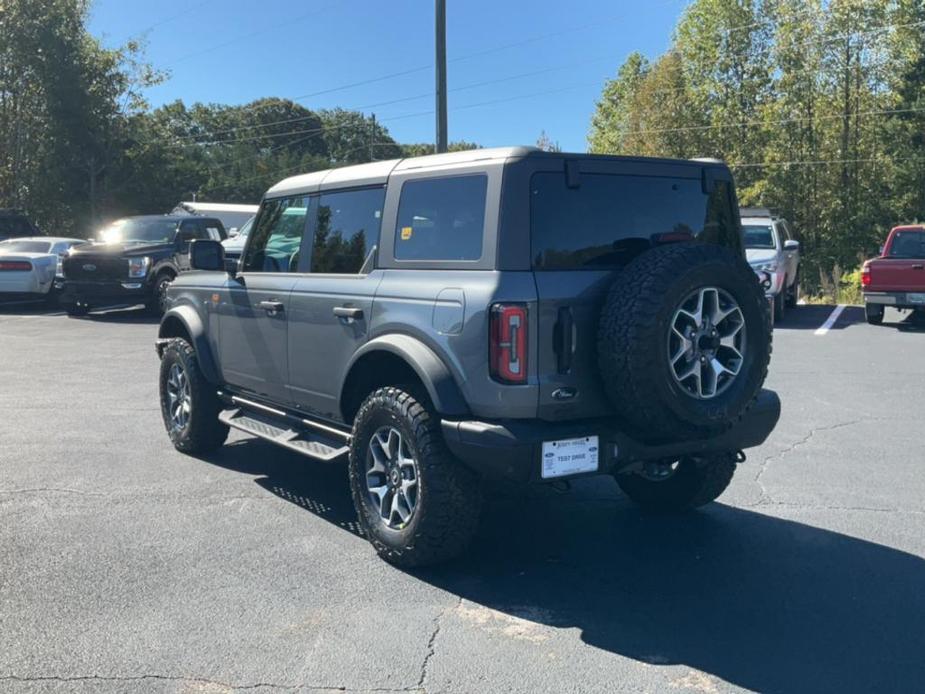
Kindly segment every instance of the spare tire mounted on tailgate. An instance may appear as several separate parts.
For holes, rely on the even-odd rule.
[[[602,311],[598,339],[598,357],[605,389],[619,415],[644,439],[665,441],[714,435],[734,425],[750,406],[765,380],[770,354],[770,326],[767,304],[752,268],[732,251],[719,245],[683,243],[658,247],[639,256],[622,271],[609,292]]]

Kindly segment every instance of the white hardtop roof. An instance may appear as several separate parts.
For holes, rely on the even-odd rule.
[[[224,203],[202,202],[182,202],[177,205],[177,208],[185,208],[201,212],[245,212],[256,213],[260,205]]]
[[[464,164],[487,160],[503,160],[528,154],[539,150],[533,147],[516,146],[468,150],[347,166],[294,176],[284,179],[269,189],[267,195],[272,197],[288,194],[302,194],[349,186],[382,185],[386,183],[390,175],[394,172],[433,167]]]

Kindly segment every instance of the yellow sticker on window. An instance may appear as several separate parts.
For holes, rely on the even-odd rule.
[[[401,229],[401,240],[408,240],[411,238],[413,230],[412,226],[406,226]]]

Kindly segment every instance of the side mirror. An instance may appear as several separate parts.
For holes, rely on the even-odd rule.
[[[227,238],[231,239],[237,237],[239,234],[239,230],[237,227],[233,227],[227,230]]]
[[[224,268],[226,273],[232,278],[236,277],[237,273],[238,273],[240,260],[239,258],[224,258]]]
[[[796,240],[791,239],[785,241],[784,246],[784,250],[789,251],[798,251],[800,248],[800,242]]]
[[[212,240],[193,240],[190,245],[190,264],[192,269],[210,271],[223,271],[225,267],[224,249],[220,242]]]

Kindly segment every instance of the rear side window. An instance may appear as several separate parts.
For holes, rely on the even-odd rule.
[[[925,232],[917,231],[897,231],[890,246],[889,257],[921,259],[925,257]]]
[[[697,240],[740,248],[741,242],[732,204],[731,189],[726,181],[716,181],[711,195],[703,193],[701,179],[595,174],[581,174],[579,187],[567,188],[565,173],[536,173],[531,180],[531,242],[534,268],[542,270],[607,269],[623,267],[640,253],[656,244],[670,241]]]
[[[384,188],[376,188],[321,194],[318,208],[317,227],[315,234],[312,255],[311,272],[316,273],[353,274],[359,273],[366,259],[378,242],[385,192]]]
[[[443,178],[435,178],[406,181],[402,188],[399,206],[394,255],[397,260],[423,260],[472,261],[481,259],[487,188],[487,176],[482,174]]]

